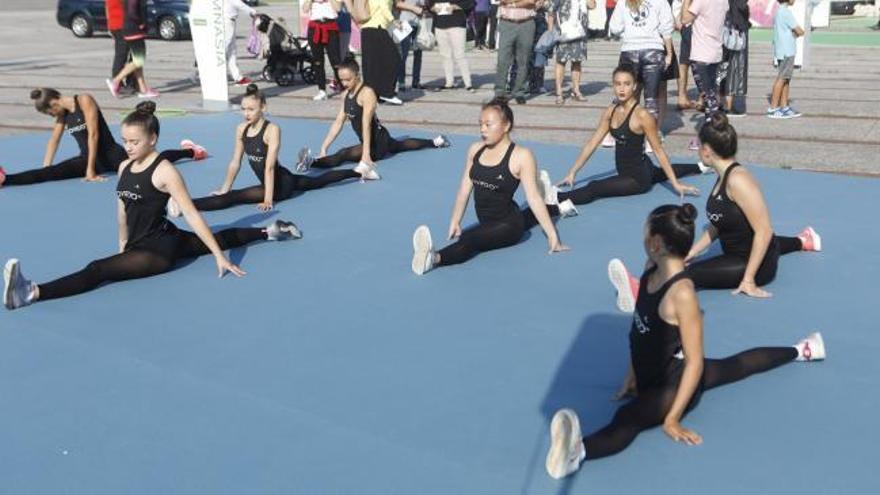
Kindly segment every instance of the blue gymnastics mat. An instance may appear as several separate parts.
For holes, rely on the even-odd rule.
[[[269,215],[250,205],[204,214],[211,226],[262,225],[276,218],[295,220],[305,234],[301,241],[253,245],[230,253],[249,275],[217,279],[213,259],[201,258],[162,276],[110,285],[79,296],[0,313],[0,492],[14,494],[253,494],[876,493],[878,488],[876,412],[880,406],[877,326],[870,309],[877,299],[880,185],[876,180],[752,167],[768,199],[776,232],[791,235],[810,223],[823,235],[825,252],[788,254],[782,261],[769,301],[735,297],[725,290],[699,293],[706,316],[706,356],[721,357],[758,345],[788,345],[817,328],[824,333],[829,360],[810,364],[796,363],[708,393],[684,423],[704,436],[704,445],[690,448],[669,441],[659,428],[642,434],[622,454],[588,463],[571,479],[555,482],[543,472],[550,417],[559,406],[576,408],[586,433],[609,421],[617,404],[610,400],[627,368],[629,318],[615,310],[615,295],[605,275],[608,259],[619,256],[632,268],[642,267],[641,225],[650,208],[679,199],[663,186],[641,196],[606,200],[580,207],[581,215],[557,224],[570,253],[548,256],[546,240],[537,228],[519,246],[481,255],[464,265],[436,270],[421,278],[410,273],[411,235],[417,224],[428,223],[438,244],[445,233],[470,136],[453,136],[453,148],[404,153],[381,163],[382,182],[342,184],[279,203]],[[0,189],[0,261],[17,256],[27,276],[43,283],[117,251],[114,180],[99,184],[69,181]],[[194,196],[205,195],[222,183],[240,116],[231,114],[164,119],[160,149],[175,147],[184,136],[208,146],[210,160],[179,166]],[[313,121],[277,119],[282,128],[282,163],[290,167],[300,145],[318,149],[327,124]],[[0,139],[0,155],[10,173],[41,162],[47,133]],[[530,144],[543,167],[560,179],[577,152],[576,147]],[[600,149],[580,178],[611,171],[612,153]],[[708,193],[715,176],[686,179]],[[256,183],[245,163],[236,186]],[[58,157],[74,154],[73,142],[66,137]],[[338,145],[354,143],[354,135],[346,128]],[[706,196],[694,200],[702,213]],[[470,206],[465,225],[475,220]]]

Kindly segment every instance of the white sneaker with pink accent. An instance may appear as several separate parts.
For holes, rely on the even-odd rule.
[[[826,356],[825,345],[821,333],[815,332],[806,337],[793,347],[797,348],[798,354],[797,361],[813,361],[824,360]]]
[[[608,265],[608,273],[610,281],[617,291],[617,306],[619,310],[627,313],[631,313],[635,310],[635,305],[638,295],[640,283],[638,279],[630,274],[623,263],[620,259],[615,258],[610,261]]]
[[[797,236],[802,241],[802,250],[807,251],[822,251],[822,242],[821,237],[812,227],[808,226]]]

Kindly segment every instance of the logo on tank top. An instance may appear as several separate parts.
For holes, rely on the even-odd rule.
[[[499,174],[496,178],[496,180],[504,180],[504,178],[502,174]]]
[[[117,195],[119,199],[126,199],[134,201],[139,201],[142,197],[142,195],[136,193],[131,191],[123,190],[125,191],[117,191]],[[136,184],[136,188],[140,188],[137,186]]]
[[[633,321],[636,327],[640,334],[644,334],[649,332],[650,328],[648,324],[648,317],[643,317],[636,311],[634,311],[633,316]]]
[[[710,222],[715,223],[719,221],[723,218],[723,214],[721,213],[713,213],[707,212],[707,217],[709,218]]]
[[[260,156],[256,156],[248,154],[247,155],[247,159],[252,162],[256,162],[259,163],[264,161],[265,157]]]
[[[73,134],[81,131],[87,128],[86,123],[81,123],[81,124],[71,127],[68,128],[67,132],[72,135]]]
[[[473,185],[481,187],[492,191],[496,191],[501,187],[498,185],[489,183],[484,181],[478,180],[473,180]]]

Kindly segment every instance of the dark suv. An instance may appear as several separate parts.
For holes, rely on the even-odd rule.
[[[147,0],[147,21],[148,35],[166,40],[190,39],[190,29],[188,19],[189,4],[188,0]],[[104,0],[59,0],[56,17],[58,24],[71,30],[76,37],[90,37],[96,31],[107,31],[107,23]]]

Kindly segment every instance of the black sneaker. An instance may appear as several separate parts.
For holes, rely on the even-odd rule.
[[[526,98],[522,96],[519,96],[515,98],[515,102],[518,104],[522,105],[526,104]]]

